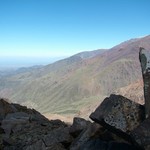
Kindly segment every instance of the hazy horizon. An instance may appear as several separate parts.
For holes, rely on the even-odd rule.
[[[47,65],[59,60],[62,59],[66,58],[65,56],[63,57],[10,57],[4,58],[6,57],[0,58],[0,70],[19,69],[17,68],[27,67],[38,66],[43,65]]]
[[[30,56],[18,56],[20,55],[16,56],[11,55],[9,56],[0,56],[0,70],[19,69],[17,68],[28,67],[44,65],[47,65],[55,62],[72,56],[82,52],[87,52],[89,51],[80,51],[80,52],[73,54],[53,56],[35,56],[37,55],[33,56],[32,55]],[[93,51],[95,50],[90,50],[89,52],[92,51]]]
[[[11,0],[1,0],[0,3],[0,68],[5,67],[21,66],[19,67],[27,66],[48,64],[59,59],[56,58],[64,58],[83,51],[89,51],[103,48],[108,49],[122,42],[132,38],[136,38],[150,34],[150,25],[149,12],[150,0],[122,0],[124,1],[116,0],[49,0]]]

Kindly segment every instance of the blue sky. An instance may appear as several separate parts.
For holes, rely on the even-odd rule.
[[[0,59],[3,58],[3,61],[0,61],[0,67],[4,66],[8,59],[13,61],[15,59],[17,63],[17,58],[30,58],[35,58],[36,62],[41,62],[38,60],[45,60],[45,64],[52,58],[68,56],[82,51],[92,50],[102,48],[110,48],[121,42],[129,39],[138,37],[148,35],[150,34],[150,10],[149,8],[150,4],[150,0],[0,0]],[[18,59],[18,62],[22,60]]]

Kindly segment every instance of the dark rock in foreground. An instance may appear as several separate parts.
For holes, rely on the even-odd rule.
[[[76,117],[73,119],[73,123],[70,128],[70,132],[69,130],[70,134],[74,137],[77,137],[82,131],[87,129],[91,123],[90,121],[86,121],[85,119]]]
[[[0,98],[0,150],[99,150],[97,149],[106,150],[136,150],[140,149],[132,143],[128,139],[120,137],[120,132],[126,134],[130,137],[129,133],[134,129],[142,122],[143,118],[144,110],[143,106],[135,103],[121,96],[111,95],[110,98],[106,98],[103,102],[90,117],[96,122],[91,123],[91,122],[81,118],[74,118],[74,123],[70,126],[59,120],[49,120],[33,109],[28,109],[27,107],[16,104],[11,104]],[[138,142],[140,138],[135,137],[133,133],[132,137],[135,142],[137,140],[136,144],[141,145]],[[145,136],[147,135],[136,132],[140,136]],[[102,124],[102,126],[96,123]],[[110,130],[114,128],[116,130]],[[146,132],[140,130],[144,133]]]
[[[59,120],[52,120],[50,121],[35,110],[33,109],[28,109],[27,107],[16,104],[10,104],[3,99],[0,99],[0,117],[1,121],[0,132],[0,149],[13,150],[53,150],[57,149],[62,150],[69,146],[73,139],[71,135],[69,133],[69,129],[65,123]]]
[[[103,128],[99,125],[95,123],[93,123],[89,125],[85,130],[80,133],[78,137],[74,140],[70,147],[70,150],[78,150],[83,149],[83,147],[85,144],[86,143],[93,137],[99,137],[103,132]]]
[[[102,125],[112,131],[120,135],[121,137],[129,139],[128,134],[140,124],[144,119],[144,108],[143,106],[132,101],[122,96],[118,95],[111,95],[111,96],[105,99],[95,111],[90,116],[91,119],[96,122]]]
[[[135,129],[131,132],[131,135],[135,141],[136,141],[139,146],[140,144],[140,146],[145,148],[145,150],[150,150],[150,118],[148,118],[143,122]]]

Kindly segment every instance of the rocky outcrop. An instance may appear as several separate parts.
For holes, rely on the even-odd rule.
[[[145,106],[145,117],[146,119],[136,128],[131,132],[131,136],[134,141],[135,142],[144,149],[147,150],[149,150],[150,148],[150,128],[149,130],[150,122],[150,51],[141,47],[140,50],[139,57],[141,65],[143,78],[144,84],[144,90]]]
[[[118,95],[111,95],[111,96],[104,99],[104,100],[96,110],[90,116],[91,119],[96,122],[99,123],[104,126],[107,126],[108,129],[114,132],[118,132],[119,135],[125,138],[129,139],[128,134],[140,124],[144,119],[144,106],[143,106],[132,101],[122,96]]]
[[[94,122],[92,123],[81,118],[74,118],[73,125],[68,125],[63,122],[59,120],[49,120],[43,116],[35,110],[31,109],[27,109],[27,107],[16,104],[11,104],[7,102],[0,98],[0,104],[2,104],[1,108],[1,112],[0,137],[0,149],[5,150],[95,150],[99,149],[106,150],[111,150],[118,149],[116,150],[131,149],[137,149],[137,147],[130,142],[118,136],[119,135],[108,130],[107,126],[102,126]],[[116,99],[120,97],[116,95]],[[8,109],[2,109],[6,107]]]
[[[0,112],[1,110],[0,116],[1,120],[0,133],[0,149],[13,150],[41,150],[64,149],[71,143],[73,139],[71,135],[69,133],[69,129],[67,125],[63,122],[59,120],[52,120],[50,121],[35,110],[33,109],[27,109],[27,107],[16,104],[11,104],[7,102],[3,99],[0,99]]]
[[[140,59],[142,71],[144,84],[144,90],[145,106],[146,117],[147,119],[150,115],[150,51],[143,48],[140,48],[139,59]]]
[[[100,139],[95,139],[91,141],[91,139],[86,143],[85,144],[86,149],[92,149],[92,145],[94,145],[90,142],[94,142],[97,148],[106,149],[118,149],[122,147],[121,149],[142,149],[149,150],[150,148],[150,132],[149,128],[150,124],[150,75],[150,51],[140,47],[140,51],[139,56],[141,64],[144,83],[144,90],[145,106],[136,103],[122,96],[118,95],[112,95],[108,98],[104,99],[104,100],[96,110],[90,116],[91,119],[96,122],[103,126],[106,129],[118,136],[123,138],[126,142],[120,143],[117,142],[116,139],[113,142],[109,140],[109,142],[104,141],[100,141]],[[111,146],[110,142],[113,143]],[[125,143],[128,141],[130,143]]]

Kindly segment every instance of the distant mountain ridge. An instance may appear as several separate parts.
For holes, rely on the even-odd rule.
[[[0,79],[0,96],[8,98],[15,102],[33,107],[43,113],[71,114],[78,113],[81,109],[92,105],[98,101],[103,100],[104,96],[108,95],[117,90],[121,88],[131,84],[142,78],[141,70],[139,60],[139,47],[143,47],[150,50],[150,36],[147,36],[143,38],[134,39],[124,42],[108,50],[98,50],[89,52],[85,52],[74,55],[70,57],[42,67],[34,69],[29,70],[15,74],[5,78],[4,77]]]

